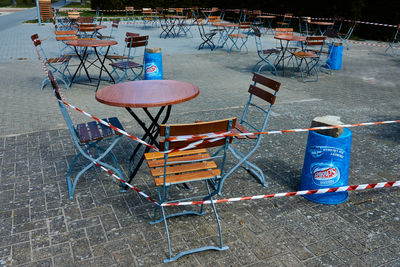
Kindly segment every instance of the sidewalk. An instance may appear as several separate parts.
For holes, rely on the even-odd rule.
[[[163,225],[149,225],[153,206],[134,192],[120,193],[117,185],[100,169],[92,168],[78,184],[75,200],[68,200],[65,176],[75,149],[50,87],[39,90],[44,75],[30,39],[30,34],[37,33],[44,39],[50,53],[58,53],[51,25],[17,25],[12,28],[1,30],[0,45],[0,112],[2,120],[0,127],[0,250],[0,265],[25,266],[161,266],[167,251]],[[348,201],[339,205],[322,205],[297,197],[218,204],[225,244],[231,249],[221,252],[205,252],[184,256],[170,266],[398,266],[400,262],[400,210],[397,203],[400,199],[400,190],[396,188],[381,189],[351,192]],[[344,51],[343,68],[330,75],[322,74],[318,83],[301,83],[295,79],[263,74],[282,83],[267,129],[274,130],[309,127],[314,116],[337,115],[346,123],[368,122],[399,119],[400,79],[399,59],[386,56],[383,48],[355,46]],[[247,99],[252,67],[258,59],[253,38],[248,39],[249,53],[228,53],[224,50],[196,50],[200,40],[196,27],[191,28],[195,38],[159,39],[160,29],[146,29],[132,25],[120,25],[118,37],[120,44],[126,31],[150,35],[150,47],[162,47],[164,78],[187,81],[200,87],[200,95],[192,100],[173,107],[169,123],[180,123],[239,116]],[[299,187],[307,137],[306,132],[265,136],[253,160],[264,171],[269,187],[264,188],[242,168],[225,182],[222,198],[296,191]],[[349,184],[356,184],[399,180],[400,124],[351,128],[353,135]],[[173,247],[191,247],[216,240],[216,226],[210,218],[211,208],[206,207],[207,215],[199,217],[185,217],[170,221]],[[73,85],[70,90],[61,89],[68,102],[98,117],[118,116],[129,133],[141,135],[126,110],[100,104],[94,98],[93,86]],[[156,192],[147,167],[143,165],[132,184],[155,198]],[[135,143],[125,137],[114,150],[125,175],[128,171],[127,159]],[[71,110],[74,123],[88,121],[86,117]],[[263,37],[267,47],[275,47],[275,42],[270,35]],[[235,162],[231,156],[228,161],[228,168]]]

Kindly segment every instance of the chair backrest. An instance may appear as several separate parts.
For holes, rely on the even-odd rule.
[[[216,12],[220,9],[217,7],[212,7],[211,10],[211,12]]]
[[[209,16],[208,18],[208,22],[213,23],[219,22],[221,21],[220,16]]]
[[[285,13],[283,18],[283,22],[288,23],[290,23],[291,19],[292,19],[293,15],[292,13]]]
[[[187,135],[198,135],[210,133],[217,133],[228,132],[232,130],[235,126],[236,118],[227,119],[215,121],[194,123],[188,124],[178,124],[160,125],[160,137],[166,138],[160,141],[160,150],[162,151],[181,148],[191,143],[190,141],[181,141],[171,142],[165,139],[176,136]],[[226,146],[232,141],[232,137],[228,137],[212,142],[206,142],[195,148],[208,148],[220,146]]]
[[[151,15],[152,9],[150,8],[142,8],[142,14],[145,15]]]
[[[251,128],[256,131],[264,131],[267,124],[271,109],[276,100],[276,96],[281,84],[278,82],[261,75],[257,73],[254,73],[252,80],[254,82],[251,86],[250,84],[248,92],[250,93],[248,100],[241,118],[239,123],[242,125],[245,124]],[[258,122],[260,121],[251,118],[252,112],[250,111],[250,107],[254,107],[259,111],[263,112],[265,115],[264,120],[261,126],[256,125],[251,121]],[[254,96],[265,101],[270,104],[267,109],[266,109],[255,103],[253,96]],[[261,139],[262,135],[257,135],[258,139]]]
[[[324,42],[325,42],[326,36],[307,36],[306,44],[307,48],[309,46],[323,46]]]
[[[57,100],[60,100],[58,103],[62,114],[69,130],[72,137],[78,148],[79,149],[81,149],[79,145],[79,138],[78,136],[72,120],[68,111],[64,103],[60,102],[61,101],[63,101],[58,84],[55,79],[51,71],[48,71],[48,78],[53,88],[54,93]]]
[[[56,40],[59,41],[65,41],[74,40],[78,39],[77,35],[77,31],[75,30],[68,30],[64,31],[55,31]]]
[[[183,8],[176,8],[175,11],[177,15],[183,16],[184,13]]]
[[[262,15],[262,11],[260,10],[253,10],[253,14],[255,18],[258,16]]]
[[[144,36],[136,36],[136,34],[132,34],[134,35],[127,35],[127,37],[125,39],[126,44],[128,48],[134,48],[138,47],[147,46],[149,36],[148,35]]]
[[[293,35],[293,28],[275,28],[275,33],[276,37],[278,35]]]
[[[121,21],[117,20],[113,20],[112,23],[112,28],[118,28],[119,26],[119,22]]]
[[[157,7],[155,8],[156,10],[159,14],[163,14],[164,12],[164,8],[162,7]]]
[[[201,38],[204,38],[205,34],[206,34],[204,28],[204,19],[198,19],[196,22],[198,26],[199,31]]]
[[[73,19],[78,19],[80,16],[80,12],[74,11],[69,11],[71,12],[67,12],[68,16],[68,18]]]
[[[39,38],[38,34],[34,34],[31,36],[31,40],[32,40],[39,58],[42,62],[44,65],[47,60],[47,56],[44,49],[42,45],[42,41]]]

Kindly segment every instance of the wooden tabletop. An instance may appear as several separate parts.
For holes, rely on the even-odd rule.
[[[172,15],[168,15],[165,17],[176,19],[185,19],[186,17],[186,16]]]
[[[172,80],[142,80],[138,81],[131,81],[108,86],[98,91],[95,96],[96,100],[104,104],[113,106],[122,107],[144,108],[145,107],[158,107],[176,104],[184,102],[194,98],[199,94],[199,88],[196,86],[187,82]]]
[[[118,42],[113,40],[100,40],[96,39],[92,40],[83,40],[77,39],[75,40],[74,40],[66,42],[66,44],[71,46],[88,47],[101,47],[110,46],[118,44]]]
[[[257,18],[268,19],[276,18],[276,16],[270,15],[260,15],[258,16],[257,17]]]
[[[231,23],[212,23],[212,26],[217,27],[239,27],[239,24]]]
[[[328,22],[314,21],[310,21],[312,22],[308,22],[311,24],[323,26],[329,26],[334,25],[334,22]]]
[[[294,41],[306,41],[307,39],[307,37],[305,36],[289,35],[283,34],[278,34],[280,35],[275,35],[274,38],[279,40]]]

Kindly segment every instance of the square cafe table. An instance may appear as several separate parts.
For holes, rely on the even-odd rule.
[[[125,108],[146,133],[140,139],[158,147],[157,139],[159,134],[159,128],[160,124],[164,124],[168,121],[171,111],[172,105],[184,102],[195,98],[199,93],[199,88],[196,86],[187,82],[172,80],[143,80],[139,81],[132,81],[111,85],[101,89],[95,95],[96,100],[107,105]],[[128,184],[131,182],[144,160],[144,154],[148,152],[150,148],[146,147],[144,153],[138,153],[143,144],[137,143],[135,148],[130,158],[130,171]],[[148,125],[134,112],[133,108],[139,108],[143,109],[148,119],[150,119],[150,124]],[[149,108],[158,108],[158,111],[150,113]]]

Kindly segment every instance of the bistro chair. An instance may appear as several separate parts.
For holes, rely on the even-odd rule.
[[[400,28],[400,24],[399,24],[395,33],[393,40],[389,44],[385,51],[385,54],[389,54],[391,56],[396,56],[399,54],[393,49],[396,48],[396,44],[398,46],[400,46],[400,38],[399,34]]]
[[[318,72],[320,65],[320,57],[321,57],[326,38],[325,36],[308,36],[305,43],[304,50],[292,52],[290,51],[297,64],[296,71],[299,71],[303,82],[310,81],[319,81]],[[305,75],[310,77],[314,76],[316,78],[305,79]]]
[[[72,159],[67,175],[67,182],[69,195],[69,199],[73,200],[75,190],[80,177],[88,170],[95,165],[95,162],[112,171],[122,179],[124,179],[121,171],[111,150],[115,146],[122,136],[122,135],[109,127],[96,121],[74,125],[70,115],[65,104],[59,101],[63,101],[60,92],[59,87],[51,71],[48,71],[48,78],[52,85],[56,97],[58,101],[59,107],[62,114],[67,125],[72,138],[75,145],[78,150],[78,154]],[[71,178],[72,172],[77,160],[81,156],[82,156],[91,162],[83,168],[72,180]],[[123,127],[117,117],[103,119],[103,120],[120,129],[123,130]],[[99,143],[104,140],[113,140],[111,144],[105,149],[99,146]],[[114,166],[111,165],[102,161],[108,154],[113,162]]]
[[[247,48],[246,49],[246,52],[248,52],[248,49],[246,44],[249,36],[250,30],[251,22],[242,22],[237,29],[236,33],[229,34],[229,40],[231,40],[232,44],[228,51],[228,52],[232,52],[234,48],[235,47],[238,52],[241,52],[243,47]],[[240,46],[239,48],[238,44],[240,40]]]
[[[102,40],[106,40],[115,39],[118,31],[119,25],[119,20],[113,20],[112,22],[111,29],[109,35],[101,35],[97,37]],[[111,53],[117,54],[117,53],[113,46],[111,46],[110,49],[113,52]],[[104,52],[103,51],[105,48],[106,47],[101,47],[100,50],[100,52]]]
[[[163,15],[165,14],[159,16],[160,23],[161,29],[160,38],[163,38],[163,34],[165,39],[170,36],[173,37],[175,36],[174,29],[176,25],[175,24],[175,20],[170,18],[166,15]]]
[[[211,50],[213,50],[215,49],[215,45],[212,39],[218,33],[216,32],[210,32],[206,33],[204,29],[203,22],[205,20],[201,19],[198,19],[197,22],[198,28],[200,35],[201,38],[203,42],[199,45],[198,50],[203,49],[205,45],[207,45],[209,46]]]
[[[71,74],[68,68],[68,65],[70,61],[71,57],[70,55],[66,55],[58,57],[48,58],[44,49],[42,45],[42,40],[40,40],[38,34],[31,35],[31,40],[32,40],[36,51],[39,58],[41,60],[44,67],[54,72],[58,79],[62,81],[65,85],[68,90],[70,84],[70,80]],[[41,91],[49,80],[46,77],[41,84]],[[64,73],[67,72],[68,76]]]
[[[310,24],[311,20],[311,17],[299,17],[299,30],[300,34],[307,36],[309,35],[313,35],[315,33],[312,29]]]
[[[279,27],[284,27],[288,28],[290,26],[291,20],[293,16],[293,14],[291,13],[285,13],[283,17],[283,20],[280,22],[275,22],[277,23]]]
[[[252,80],[254,83],[249,86],[249,96],[241,117],[241,118],[232,131],[232,133],[240,133],[263,132],[265,131],[271,111],[272,107],[276,100],[276,96],[280,88],[280,83],[254,72]],[[222,187],[224,180],[228,177],[238,168],[242,166],[259,180],[263,186],[267,187],[267,183],[263,171],[255,164],[250,162],[250,158],[257,150],[264,135],[258,135],[238,136],[235,140],[242,145],[246,144],[248,149],[239,149],[239,147],[235,147],[236,141],[229,145],[229,149],[238,160],[238,162],[228,171],[227,171],[218,187],[218,194],[221,194]],[[260,99],[261,100],[265,101],[266,106],[262,104],[258,104]],[[264,118],[259,120],[259,113]]]
[[[135,20],[134,11],[134,7],[132,6],[126,6],[125,9],[126,16],[126,20],[127,22],[131,21],[133,23]]]
[[[274,63],[280,53],[280,49],[263,49],[263,47],[261,37],[261,32],[259,28],[254,26],[251,26],[254,33],[257,50],[257,53],[260,59],[254,66],[252,72],[261,72],[261,70],[265,67],[269,67],[270,71],[275,75],[277,75],[277,71]],[[273,61],[272,62],[270,61],[270,57],[274,57]]]
[[[127,51],[127,58],[126,60],[110,63],[113,69],[111,75],[114,73],[117,75],[118,80],[116,80],[116,84],[117,83],[121,82],[126,79],[133,80],[141,79],[141,76],[144,70],[144,56],[145,50],[147,46],[149,36],[148,35],[144,36],[126,36],[125,40]],[[117,73],[122,70],[122,74]],[[134,77],[129,77],[131,73]]]
[[[59,47],[59,55],[60,57],[65,55],[74,56],[76,56],[74,49],[66,44],[67,41],[76,40],[78,39],[77,32],[76,30],[67,30],[63,31],[59,30],[57,30],[53,33],[55,33],[55,37]],[[72,52],[72,54],[66,54],[65,51],[66,50],[71,50]]]
[[[145,157],[156,186],[160,205],[156,205],[154,211],[154,218],[152,224],[164,222],[165,229],[168,243],[168,258],[164,262],[174,261],[182,256],[193,253],[209,250],[217,250],[219,251],[229,249],[223,246],[221,226],[215,205],[212,201],[212,197],[218,192],[220,183],[224,174],[224,169],[228,147],[232,139],[228,137],[205,139],[205,142],[195,149],[173,152],[168,154],[164,154],[159,152],[146,153]],[[182,251],[172,257],[170,238],[167,220],[173,217],[192,215],[201,215],[205,214],[203,205],[200,205],[199,212],[189,208],[175,213],[167,213],[164,204],[181,201],[189,201],[193,199],[209,200],[217,222],[219,237],[219,246],[211,245]],[[161,125],[160,130],[160,151],[166,151],[180,148],[191,143],[187,141],[170,142],[167,138],[183,135],[204,134],[214,132],[230,132],[236,124],[236,118],[224,119],[224,120],[186,124]],[[178,188],[174,187],[167,193],[170,186],[189,183],[194,187],[192,190],[185,190],[185,192],[176,192]],[[212,153],[207,152],[206,148],[215,148],[216,152]],[[206,191],[200,189],[200,185],[204,182]],[[209,187],[211,183],[216,185],[213,190]],[[196,221],[199,225],[203,221]],[[161,216],[156,215],[161,212]]]

